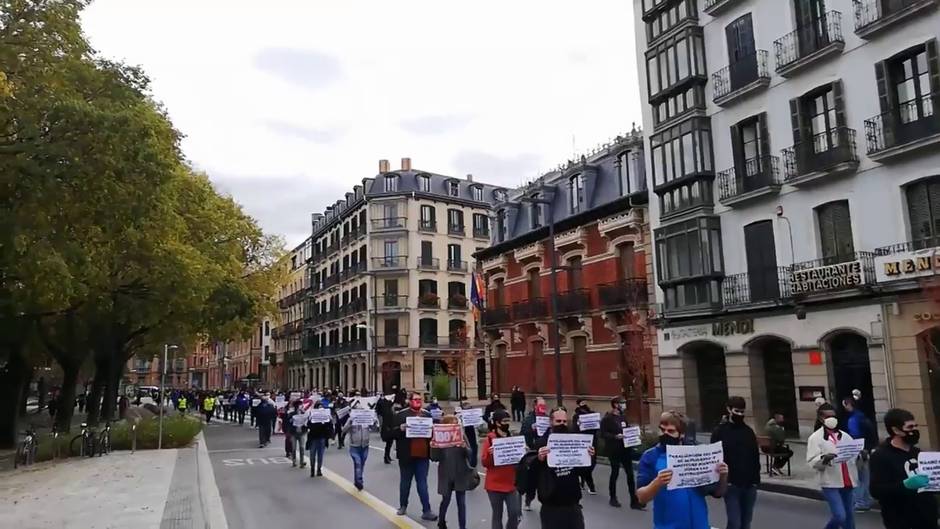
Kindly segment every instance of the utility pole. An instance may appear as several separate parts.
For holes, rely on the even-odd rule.
[[[158,441],[158,450],[162,448],[162,438],[164,418],[165,385],[165,381],[166,377],[168,360],[168,353],[170,349],[176,350],[179,346],[175,345],[164,344],[164,348],[163,363],[161,371],[160,393],[159,412]]]

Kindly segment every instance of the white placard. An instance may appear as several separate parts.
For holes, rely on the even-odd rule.
[[[357,426],[368,427],[372,425],[376,422],[376,415],[373,409],[352,409],[350,412],[350,419],[353,426]]]
[[[839,442],[836,446],[837,453],[835,458],[832,460],[832,464],[839,464],[853,460],[857,458],[862,449],[864,449],[864,439],[857,439],[853,440],[844,440]]]
[[[601,418],[599,413],[590,413],[588,414],[583,414],[578,416],[579,431],[584,431],[599,430]]]
[[[307,414],[303,413],[299,413],[292,416],[291,420],[292,424],[295,428],[301,428],[307,424],[308,418]]]
[[[443,410],[439,408],[435,408],[437,409],[433,409],[429,410],[431,416],[433,420],[440,420],[443,416]]]
[[[526,445],[524,436],[514,436],[502,438],[494,438],[492,442],[493,450],[493,458],[495,466],[501,466],[514,465],[518,463],[526,453]]]
[[[550,424],[550,418],[547,416],[536,416],[535,421],[536,432],[539,437],[543,436],[549,428]]]
[[[642,443],[641,434],[641,430],[639,426],[634,426],[628,427],[622,429],[624,447],[631,447],[640,446]]]
[[[290,401],[292,402],[301,398],[302,396],[301,392],[291,392],[290,395]]]
[[[406,417],[406,438],[432,438],[433,419],[429,417]]]
[[[275,402],[275,407],[278,409],[286,408],[288,405],[289,404],[285,401],[281,401],[279,402]]]
[[[251,407],[256,407],[260,405],[261,401],[261,399],[256,398],[251,400]]]
[[[929,481],[927,486],[918,490],[919,493],[924,492],[940,492],[940,452],[920,452],[917,459],[918,463],[917,474],[928,475]]]
[[[573,467],[589,467],[591,464],[591,457],[587,450],[593,445],[593,436],[588,434],[559,434],[555,433],[548,436],[547,446],[549,450],[548,459],[548,466],[552,468]]]
[[[484,424],[483,413],[484,410],[479,408],[466,408],[468,409],[463,409],[458,413],[458,417],[464,427],[475,427]]]
[[[349,415],[350,411],[350,406],[346,406],[346,407],[336,410],[337,418],[341,419]]]
[[[277,404],[286,402],[285,401],[285,399],[284,395],[278,395],[275,400],[276,405]]]
[[[723,460],[723,450],[722,445],[720,441],[716,443],[699,445],[667,445],[667,468],[673,471],[673,476],[667,488],[671,490],[697,487],[717,482],[719,478],[717,467]]]
[[[313,408],[307,411],[310,423],[327,423],[331,422],[331,415],[329,409],[321,408]]]

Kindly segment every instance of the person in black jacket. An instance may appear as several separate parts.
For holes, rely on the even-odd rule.
[[[492,412],[497,410],[501,410],[505,411],[506,409],[505,405],[501,402],[498,394],[493,394],[491,403],[485,407],[483,417],[486,422],[489,423]]]
[[[259,435],[259,449],[269,445],[272,431],[272,427],[277,415],[277,411],[274,405],[271,401],[269,395],[265,394],[262,398],[260,403],[255,410],[255,415],[258,421]]]
[[[883,522],[886,529],[937,529],[937,503],[934,493],[918,493],[918,490],[927,486],[929,481],[927,475],[917,474],[918,444],[920,435],[914,416],[907,410],[895,408],[885,413],[884,424],[890,436],[870,455],[871,493],[880,503]]]
[[[722,441],[724,453],[724,460],[729,470],[727,491],[724,495],[727,515],[727,529],[750,529],[757,493],[757,487],[760,482],[760,455],[755,433],[744,421],[746,405],[743,397],[733,396],[728,399],[727,410],[729,420],[715,428],[711,438],[711,443]]]
[[[604,417],[601,422],[600,434],[604,441],[611,469],[609,481],[609,504],[614,507],[621,507],[617,494],[617,484],[621,467],[626,475],[630,500],[630,509],[642,510],[646,507],[636,498],[636,486],[632,463],[634,453],[634,449],[625,447],[623,439],[623,429],[629,426],[624,414],[625,404],[622,398],[616,397],[611,400],[611,409]]]
[[[320,423],[318,422],[308,422],[306,445],[309,451],[310,467],[310,477],[322,476],[322,466],[328,440],[334,435],[334,431],[333,421]],[[313,409],[320,409],[323,407],[321,402],[314,402]]]
[[[593,413],[585,398],[579,398],[577,401],[577,406],[574,412],[573,419],[573,423],[576,432],[593,435],[596,443],[598,429],[582,429],[580,421],[580,416]],[[596,465],[596,459],[592,457],[592,463],[590,467],[583,468],[579,469],[582,489],[586,486],[590,495],[596,495],[596,489],[593,477],[593,471]]]
[[[395,441],[394,436],[394,432],[395,424],[392,400],[388,397],[392,397],[392,393],[386,396],[380,396],[377,401],[375,408],[377,416],[380,421],[380,431],[381,439],[385,442],[384,457],[384,463],[389,465],[392,461],[391,456],[391,450]]]
[[[550,412],[551,428],[536,443],[538,450],[538,459],[534,466],[538,479],[537,492],[541,504],[540,517],[542,529],[585,529],[581,504],[582,494],[577,469],[568,467],[553,468],[548,466],[547,460],[550,451],[547,445],[548,437],[553,433],[569,433],[567,413],[562,407]],[[588,451],[591,457],[596,456],[592,446]]]
[[[396,451],[400,472],[399,492],[400,496],[400,506],[397,512],[398,516],[405,516],[408,506],[412,481],[414,481],[422,507],[421,519],[427,521],[435,521],[439,518],[431,509],[428,492],[427,476],[429,471],[430,453],[430,440],[426,438],[407,438],[407,417],[420,417],[431,418],[430,413],[423,409],[423,396],[419,393],[413,392],[409,401],[409,407],[396,413],[395,419],[397,426],[395,431]]]

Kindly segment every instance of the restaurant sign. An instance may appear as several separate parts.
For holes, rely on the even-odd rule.
[[[793,270],[790,275],[792,294],[803,294],[803,295],[835,290],[855,288],[865,284],[866,280],[861,260],[847,262],[799,270]]]
[[[935,275],[940,269],[940,248],[931,248],[922,250],[902,252],[884,256],[876,256],[874,261],[876,282],[888,282]]]

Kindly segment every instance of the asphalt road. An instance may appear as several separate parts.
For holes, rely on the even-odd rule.
[[[358,493],[352,486],[352,462],[346,450],[338,450],[334,443],[327,451],[324,468],[326,477],[310,478],[308,469],[292,468],[284,453],[282,436],[275,436],[267,449],[258,449],[256,429],[213,422],[206,430],[207,445],[230,529],[252,529],[274,527],[320,526],[324,522],[335,529],[358,527],[393,528],[437,527],[435,522],[420,522],[420,503],[413,489],[407,518],[397,517],[394,512],[398,505],[398,468],[396,462],[386,466],[382,460],[381,440],[375,435],[365,471],[365,493]],[[828,519],[828,509],[822,502],[761,491],[759,495],[753,525],[753,529],[786,529],[823,527]],[[594,471],[599,494],[582,500],[587,527],[593,529],[639,529],[652,527],[651,507],[646,512],[612,508],[607,503],[608,468],[601,465]],[[468,494],[468,529],[490,529],[490,508],[483,486]],[[725,527],[724,505],[720,500],[711,499],[709,505],[711,526],[719,528]],[[875,529],[882,527],[879,513],[856,514],[856,528]],[[524,512],[522,528],[537,529],[539,525],[537,500],[531,512]],[[437,513],[440,498],[436,493],[436,467],[432,464],[429,481],[432,508]],[[457,528],[456,503],[452,501],[447,517],[448,527]],[[621,477],[620,498],[622,502],[627,498],[625,478]]]

